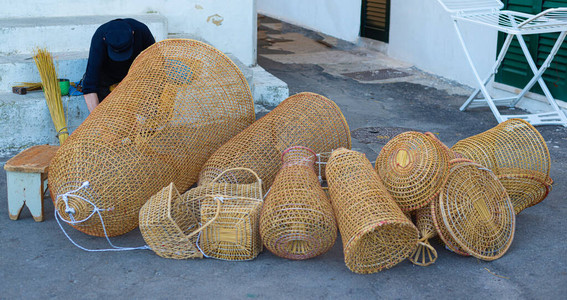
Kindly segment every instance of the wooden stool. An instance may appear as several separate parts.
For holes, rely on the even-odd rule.
[[[23,151],[6,162],[4,168],[7,174],[8,207],[10,219],[14,220],[18,219],[24,204],[26,204],[32,215],[35,221],[40,222],[44,220],[43,213],[43,201],[49,165],[59,146],[41,145],[34,146]]]

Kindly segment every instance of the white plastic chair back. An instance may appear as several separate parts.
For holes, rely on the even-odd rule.
[[[470,11],[489,10],[499,10],[503,8],[504,4],[499,0],[437,0],[442,5],[444,9],[451,13],[464,12]]]

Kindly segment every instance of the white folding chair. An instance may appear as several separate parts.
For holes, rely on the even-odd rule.
[[[567,7],[549,9],[535,15],[512,11],[501,10],[504,6],[500,0],[438,0],[441,4],[451,15],[460,42],[479,86],[461,107],[461,111],[474,107],[489,106],[499,123],[511,118],[521,118],[534,125],[562,125],[567,127],[567,117],[557,104],[544,81],[542,76],[559,50],[567,34]],[[491,27],[507,34],[507,37],[489,76],[482,80],[470,55],[459,26],[459,21],[467,21]],[[532,78],[517,96],[497,99],[492,98],[487,91],[486,86],[497,72],[514,37],[516,37],[531,69],[534,74]],[[513,108],[537,82],[539,84],[547,100],[552,107],[552,111],[544,113],[516,115],[501,115],[496,106],[506,106]],[[522,35],[550,33],[559,32],[559,36],[548,56],[539,69],[531,56]],[[476,98],[480,91],[484,95],[483,99]]]

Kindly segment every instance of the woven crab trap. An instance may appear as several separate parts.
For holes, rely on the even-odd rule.
[[[336,104],[327,98],[313,93],[299,93],[288,98],[279,104],[276,108],[229,141],[216,151],[205,164],[199,176],[199,185],[209,182],[224,170],[235,167],[244,167],[252,169],[260,176],[266,189],[271,186],[276,175],[282,166],[281,157],[283,152],[290,147],[299,145],[307,147],[318,153],[329,152],[340,147],[351,148],[350,132],[344,116]]]
[[[364,154],[346,149],[338,149],[333,152],[327,166],[326,173],[331,201],[343,243],[343,248],[346,266],[352,271],[358,273],[372,273],[389,268],[409,257],[416,247],[418,238],[418,231],[411,221],[407,218],[386,190],[372,166]]]
[[[259,231],[260,215],[263,203],[262,184],[261,180],[254,171],[244,168],[234,168],[223,171],[211,183],[213,192],[207,194],[200,202],[200,220],[202,224],[210,224],[202,232],[199,238],[198,245],[205,256],[223,260],[237,261],[254,259],[262,250],[262,243]],[[224,191],[227,187],[227,181],[231,182],[237,180],[247,179],[251,176],[255,178],[255,182],[243,184],[237,184],[237,188],[231,192]],[[221,202],[219,211],[217,213],[217,203]],[[233,188],[236,184],[228,183]]]
[[[438,193],[447,175],[449,157],[437,141],[427,135],[417,132],[410,131],[398,135],[389,141],[382,149],[377,157],[375,167],[387,190],[403,211],[412,211],[427,205]]]
[[[202,244],[203,238],[200,233],[209,227],[218,226],[215,222],[220,217],[219,223],[226,218],[227,207],[235,203],[225,202],[225,199],[245,202],[249,199],[255,199],[256,203],[261,200],[262,190],[259,181],[252,184],[242,184],[227,182],[225,178],[230,178],[231,181],[245,173],[253,171],[242,168],[235,168],[228,170],[208,185],[194,188],[181,195],[172,183],[150,198],[144,205],[140,211],[140,230],[146,242],[154,252],[160,256],[168,258],[182,259],[203,257],[203,253],[198,244],[200,237]],[[204,222],[201,216],[202,203],[211,204],[212,213],[206,217]],[[240,228],[249,233],[252,233],[252,228]],[[235,236],[226,238],[231,241],[239,238]],[[244,203],[242,210],[246,210],[247,205]],[[237,223],[240,221],[235,218],[232,222]],[[258,243],[257,238],[253,243]]]
[[[514,236],[515,226],[515,215],[513,206],[505,189],[491,170],[467,159],[456,159],[451,161],[449,175],[438,199],[432,203],[432,212],[437,231],[449,249],[464,255],[470,255],[485,260],[494,260],[504,255],[510,246]]]
[[[438,256],[437,252],[433,246],[429,243],[429,239],[436,237],[437,233],[433,219],[430,206],[428,205],[415,211],[415,224],[419,232],[419,238],[417,247],[413,254],[408,258],[412,263],[421,266],[428,266],[434,263]]]
[[[149,199],[141,208],[139,214],[139,224],[140,230],[145,241],[152,250],[161,257],[178,259],[199,258],[203,257],[202,253],[198,250],[196,244],[199,232],[211,223],[200,226],[196,216],[192,211],[192,207],[191,202],[186,201],[182,198],[174,184],[175,183],[171,183]],[[200,199],[194,197],[193,201],[199,201]]]
[[[153,195],[173,181],[180,191],[186,191],[197,179],[199,171],[210,155],[224,143],[251,124],[255,118],[252,96],[246,80],[235,64],[218,50],[204,43],[192,40],[172,39],[157,43],[147,49],[136,58],[126,77],[100,105],[88,117],[60,148],[50,165],[49,185],[56,208],[61,214],[63,220],[82,232],[97,236],[114,236],[126,233],[138,226],[138,213],[143,204]],[[105,231],[100,220],[96,218],[86,219],[94,211],[100,212],[104,221]],[[90,184],[85,188],[80,188],[87,180]]]
[[[292,259],[308,259],[325,253],[334,245],[337,235],[336,223],[330,201],[319,182],[315,169],[316,154],[308,148],[296,146],[286,150],[282,156],[283,166],[277,175],[263,206],[260,222],[260,232],[264,245],[273,253],[281,257]]]
[[[510,119],[484,132],[457,142],[451,149],[464,157],[472,160],[492,170],[502,183],[506,189],[514,206],[516,214],[529,207],[543,201],[551,189],[553,182],[549,176],[550,166],[550,157],[546,142],[537,130],[529,123],[520,119]]]

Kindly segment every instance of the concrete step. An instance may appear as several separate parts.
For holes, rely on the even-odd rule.
[[[56,131],[50,116],[43,92],[39,91],[34,91],[24,95],[18,95],[10,93],[0,93],[0,146],[0,156],[6,153],[11,153],[19,151],[34,145],[45,144],[57,145]],[[71,133],[84,121],[88,115],[88,110],[84,100],[83,96],[63,96],[62,101],[67,121],[67,127]]]
[[[28,54],[33,52],[37,47],[46,48],[51,52],[65,52],[88,51],[93,34],[100,25],[116,18],[134,18],[147,25],[157,41],[167,38],[168,27],[166,18],[158,14],[144,14],[142,15],[120,16],[107,15],[88,16],[48,17],[18,18],[0,18],[0,55]]]
[[[0,92],[10,92],[12,86],[20,82],[40,82],[41,80],[35,63],[31,54],[21,54],[17,55],[0,56]],[[86,69],[88,55],[88,51],[72,52],[52,53],[59,78],[66,78],[72,81],[77,81],[81,79]]]

